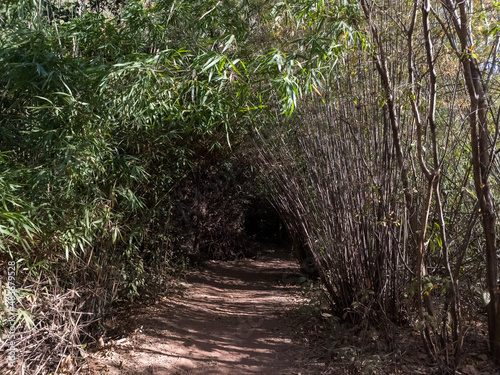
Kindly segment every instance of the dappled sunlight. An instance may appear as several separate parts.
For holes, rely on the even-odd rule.
[[[185,295],[166,300],[148,309],[137,318],[136,325],[143,327],[133,338],[129,346],[117,347],[114,354],[115,358],[108,362],[110,373],[131,374],[152,373],[165,374],[290,374],[301,348],[294,340],[295,328],[292,321],[285,319],[286,310],[296,309],[298,286],[282,284],[283,276],[296,271],[298,265],[284,251],[273,249],[257,260],[222,262],[208,261],[205,269],[193,272],[187,277]]]

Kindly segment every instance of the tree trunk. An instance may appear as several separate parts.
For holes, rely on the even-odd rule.
[[[500,311],[498,311],[498,285],[497,281],[498,269],[496,249],[494,199],[490,190],[489,171],[493,149],[490,144],[489,138],[487,113],[489,108],[487,99],[487,95],[479,65],[472,51],[473,37],[470,32],[467,5],[464,1],[457,3],[452,0],[443,0],[444,8],[451,18],[455,31],[460,42],[460,50],[455,51],[462,65],[464,78],[470,102],[470,109],[469,124],[470,128],[473,174],[476,193],[479,200],[485,239],[486,279],[488,290],[490,294],[490,302],[487,307],[489,340],[492,353],[496,362],[500,364]]]

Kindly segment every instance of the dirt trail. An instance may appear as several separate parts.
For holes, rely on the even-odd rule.
[[[278,250],[271,250],[254,260],[248,259],[230,262],[209,262],[203,270],[191,273],[188,277],[184,295],[167,299],[156,305],[146,308],[135,318],[136,332],[126,339],[119,340],[107,351],[100,351],[99,366],[94,366],[94,373],[121,374],[222,374],[244,375],[249,374],[300,374],[299,359],[306,356],[304,345],[297,343],[297,323],[289,312],[296,311],[300,297],[296,288],[286,282],[292,273],[297,273],[297,263]],[[320,368],[325,365],[318,362],[315,373],[323,373]],[[313,374],[307,370],[301,374]]]

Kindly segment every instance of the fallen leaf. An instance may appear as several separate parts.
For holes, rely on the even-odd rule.
[[[103,346],[105,346],[103,337],[102,337],[98,339],[97,344],[97,348],[101,349],[105,347]]]
[[[61,365],[59,369],[60,373],[73,373],[75,369],[74,366],[73,359],[71,355],[67,355],[61,362]]]

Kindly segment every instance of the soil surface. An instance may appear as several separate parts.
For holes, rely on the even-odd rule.
[[[232,374],[236,375],[255,374],[331,374],[321,355],[314,355],[300,336],[300,316],[297,312],[302,300],[298,286],[291,283],[298,273],[298,264],[282,249],[269,249],[254,260],[248,259],[226,262],[210,261],[199,271],[188,274],[183,294],[170,297],[131,316],[135,330],[131,335],[113,341],[101,343],[102,349],[92,355],[90,373],[121,374],[204,374]]]
[[[99,340],[96,350],[91,350],[86,362],[78,373],[92,375],[147,375],[151,374],[196,375],[242,375],[253,374],[276,375],[391,375],[440,374],[436,365],[429,360],[417,331],[410,327],[393,327],[389,330],[363,323],[356,326],[340,324],[338,319],[318,308],[310,291],[318,288],[299,287],[299,267],[285,248],[268,248],[255,259],[246,259],[228,262],[210,261],[200,270],[192,271],[182,285],[182,292],[168,293],[154,304],[128,308],[114,324],[106,322],[110,336],[107,340]],[[464,345],[464,355],[456,375],[489,375],[500,374],[488,357],[484,338],[476,342],[473,335],[469,335]]]

